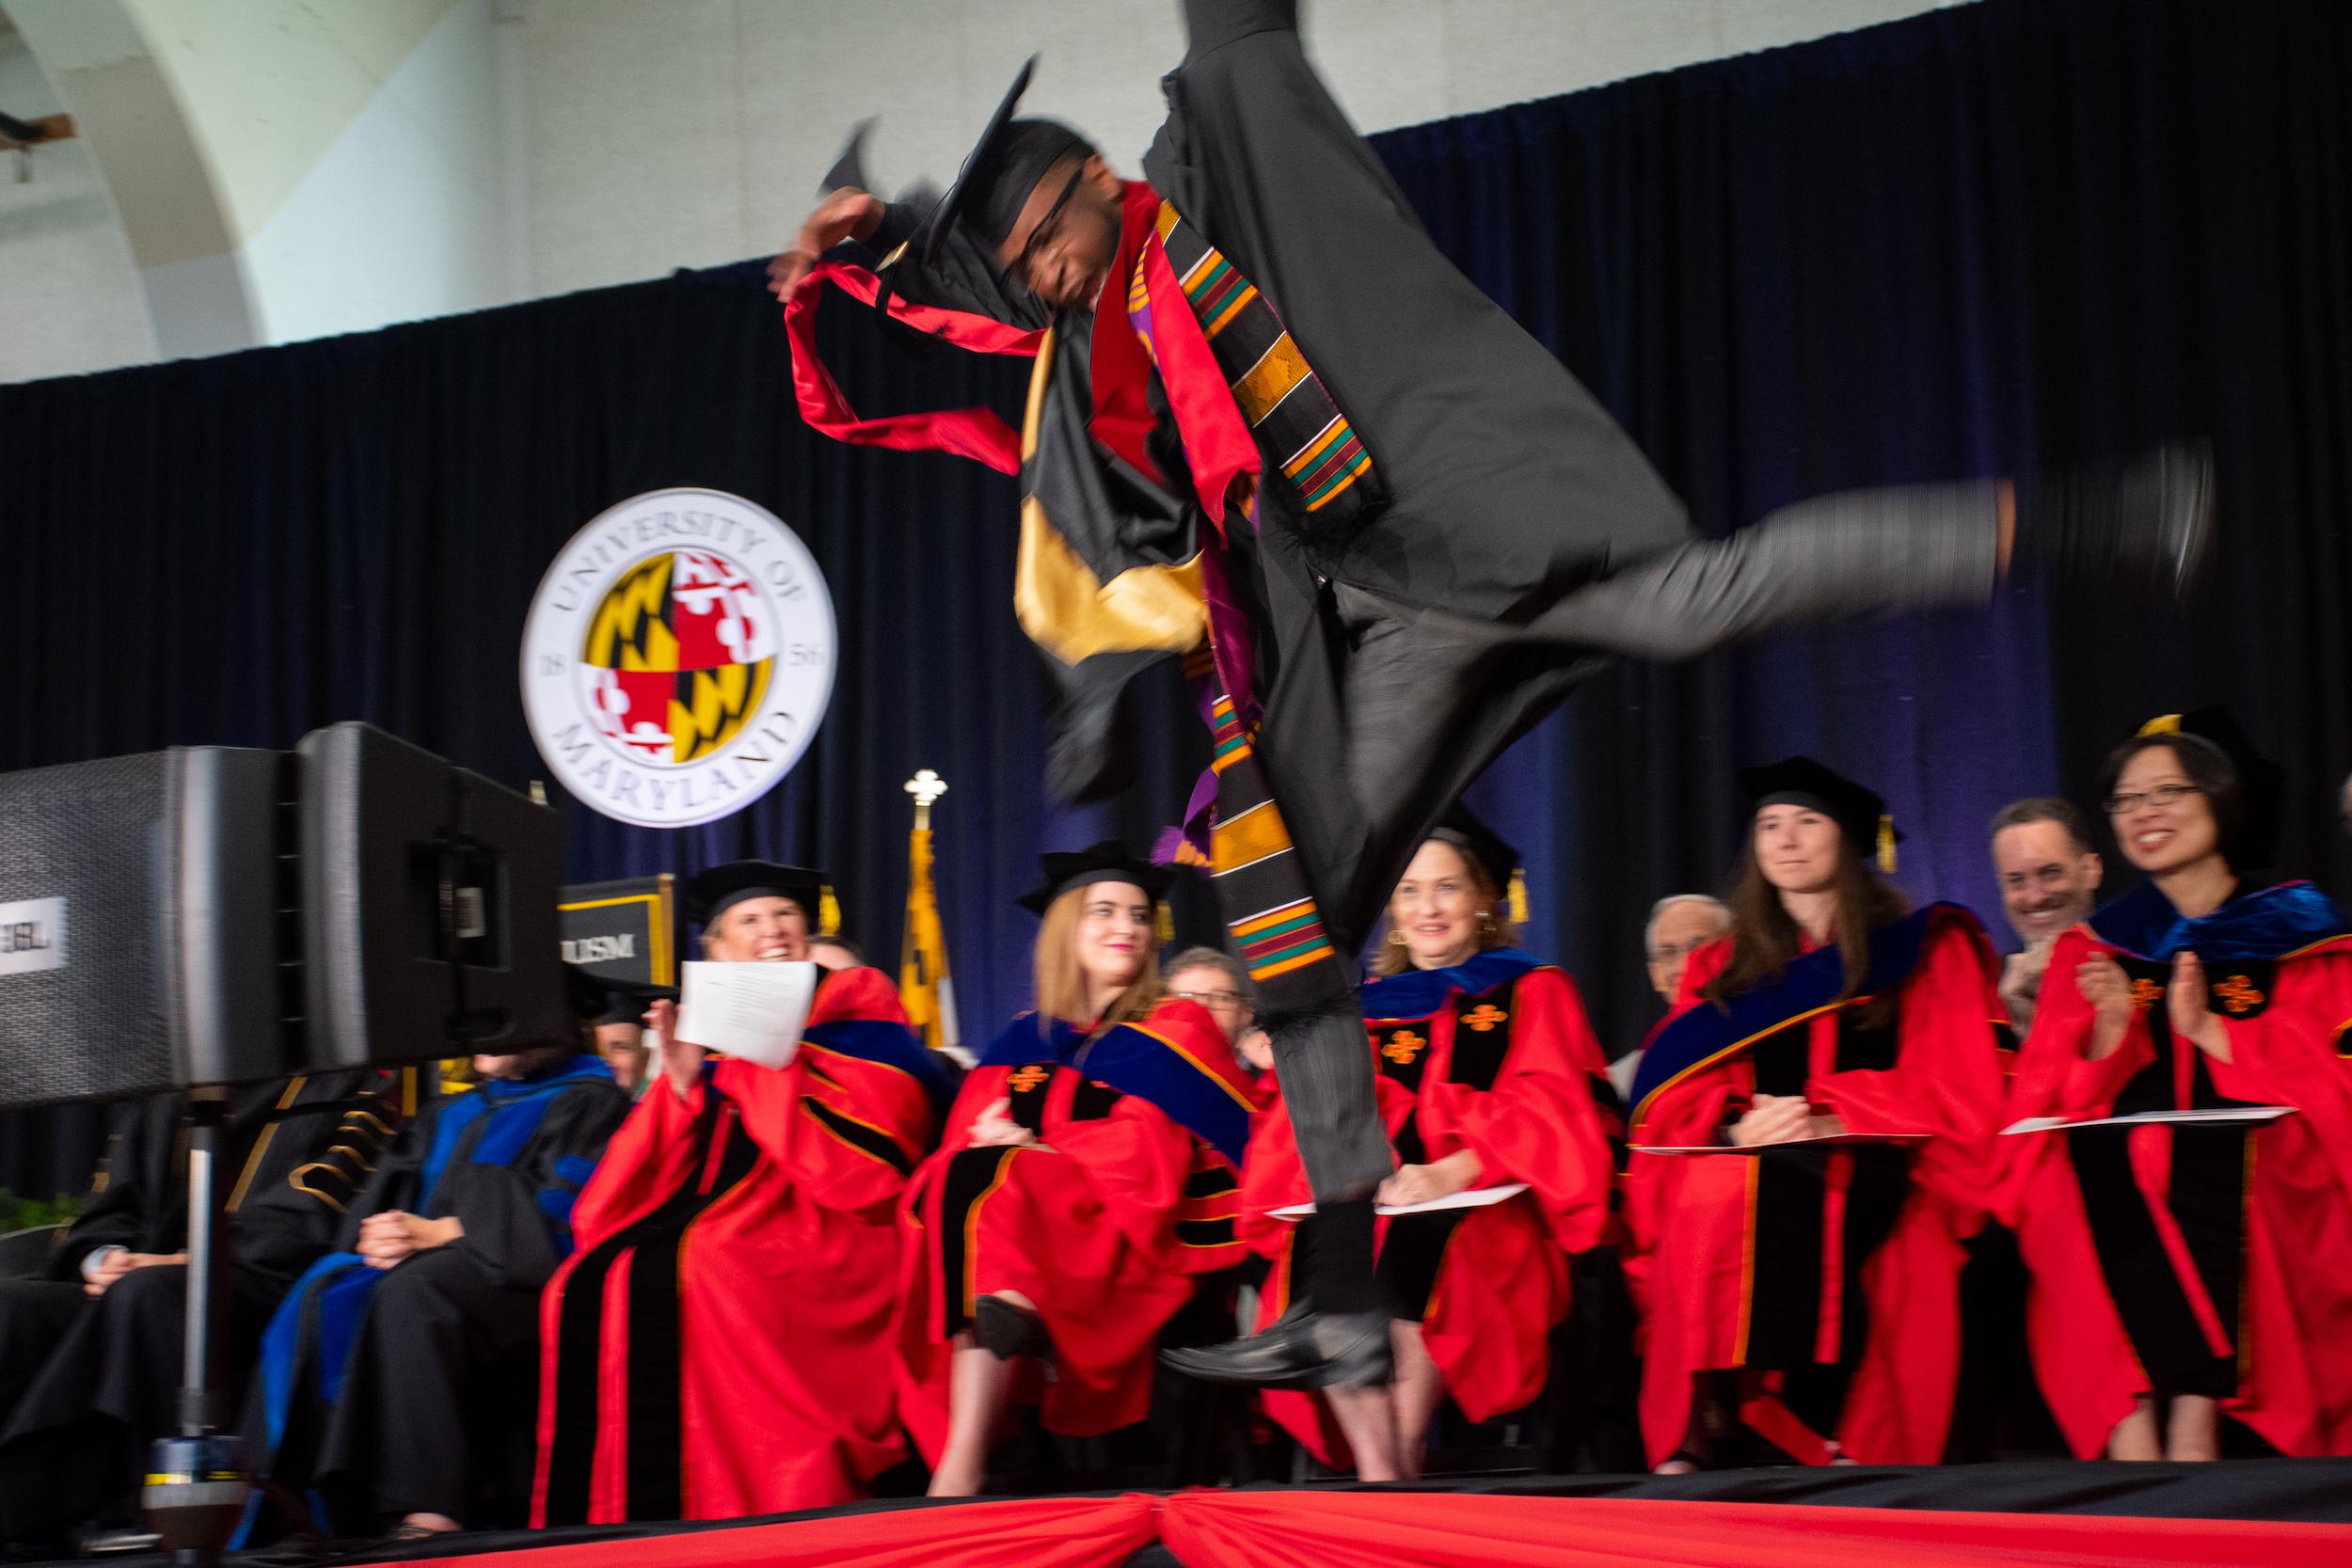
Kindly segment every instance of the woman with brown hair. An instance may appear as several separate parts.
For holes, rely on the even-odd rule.
[[[1709,1441],[1737,1422],[1799,1463],[1935,1463],[1943,1457],[1958,1367],[1960,1242],[1977,1227],[2001,1092],[1996,1042],[2002,1018],[1991,945],[1974,916],[1950,904],[1912,911],[1866,858],[1895,836],[1879,796],[1807,758],[1741,772],[1752,804],[1748,847],[1733,884],[1733,935],[1690,956],[1681,1006],[1649,1041],[1634,1085],[1628,1183],[1629,1274],[1645,1314],[1644,1437],[1653,1466],[1673,1473],[1722,1459]]]
[[[1460,812],[1421,846],[1389,901],[1390,933],[1362,998],[1381,1110],[1400,1166],[1378,1193],[1384,1206],[1422,1204],[1473,1189],[1524,1182],[1529,1190],[1497,1203],[1390,1216],[1382,1222],[1376,1272],[1390,1300],[1396,1376],[1391,1388],[1330,1387],[1324,1406],[1310,1393],[1267,1392],[1264,1409],[1327,1465],[1353,1459],[1363,1480],[1416,1479],[1432,1420],[1449,1396],[1470,1420],[1486,1420],[1534,1402],[1549,1374],[1549,1333],[1569,1310],[1568,1254],[1597,1245],[1609,1217],[1618,1119],[1604,1059],[1570,978],[1518,950],[1504,895],[1519,863],[1517,852],[1485,826]],[[1243,1210],[1248,1241],[1279,1265],[1262,1300],[1261,1329],[1280,1318],[1298,1250],[1312,1242],[1273,1212],[1311,1197],[1288,1117],[1277,1111],[1262,1117],[1246,1165]]]
[[[2059,937],[2019,1067],[2010,1115],[2054,1118],[2057,1128],[2004,1138],[2003,1205],[2029,1271],[2027,1338],[2043,1392],[2069,1444],[2080,1457],[2187,1461],[2218,1457],[2223,1413],[2276,1449],[2293,1455],[2352,1453],[2352,930],[2323,893],[2300,880],[2266,885],[2236,870],[2269,861],[2283,781],[2221,711],[2158,720],[2110,753],[2100,798],[2122,855],[2151,879]],[[2285,1107],[2274,1119],[2201,1125],[2147,1118]],[[2138,1117],[2124,1124],[2065,1128],[2064,1123]]]
[[[1142,1420],[1149,1410],[1154,1337],[1193,1294],[1197,1277],[1242,1260],[1234,1228],[1238,1168],[1256,1096],[1215,1021],[1199,1003],[1164,996],[1154,953],[1156,914],[1168,873],[1106,842],[1083,852],[1044,856],[1044,884],[1022,902],[1043,918],[1035,950],[1036,1012],[1019,1017],[981,1054],[949,1114],[941,1148],[916,1172],[902,1211],[901,1416],[933,1470],[932,1496],[977,1494],[999,1425],[1010,1403],[1035,1402],[1049,1432],[1091,1436]]]

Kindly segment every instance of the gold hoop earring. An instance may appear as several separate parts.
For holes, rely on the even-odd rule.
[[[1407,945],[1407,940],[1401,928],[1392,927],[1387,939],[1389,945],[1401,948]]]

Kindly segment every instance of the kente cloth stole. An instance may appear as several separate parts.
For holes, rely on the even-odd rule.
[[[1279,470],[1305,511],[1342,523],[1378,507],[1387,498],[1369,453],[1279,318],[1270,302],[1165,200],[1157,213],[1154,235],[1254,439],[1266,453],[1282,453]],[[1130,285],[1130,315],[1147,301],[1146,269],[1139,263]]]
[[[1221,549],[1205,537],[1202,550],[1209,637],[1187,657],[1185,668],[1214,737],[1212,768],[1196,790],[1185,829],[1163,843],[1165,857],[1209,869],[1227,924],[1230,946],[1258,984],[1269,1014],[1309,1009],[1350,991],[1353,980],[1329,937],[1253,745],[1260,710],[1254,699],[1247,623],[1224,591]],[[1206,341],[1237,407],[1262,451],[1289,452],[1281,470],[1305,509],[1348,516],[1383,499],[1370,458],[1268,303],[1165,201],[1129,281],[1129,319],[1166,375],[1152,288],[1151,250],[1157,246],[1181,289],[1192,321]],[[1255,522],[1255,496],[1245,503]]]

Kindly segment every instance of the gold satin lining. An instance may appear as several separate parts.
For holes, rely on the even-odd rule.
[[[1198,555],[1175,565],[1130,567],[1104,584],[1055,528],[1034,494],[1023,497],[1014,598],[1017,619],[1032,641],[1067,666],[1102,653],[1154,649],[1184,653],[1200,643],[1206,635],[1205,601]],[[1033,456],[1045,388],[1056,346],[1056,332],[1049,326],[1040,343],[1027,399],[1022,444],[1024,465]]]

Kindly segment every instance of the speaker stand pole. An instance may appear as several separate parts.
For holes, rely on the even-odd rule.
[[[147,1516],[179,1568],[215,1564],[242,1517],[253,1480],[235,1434],[221,1434],[215,1315],[228,1301],[222,1231],[215,1227],[222,1131],[227,1118],[227,1097],[219,1088],[199,1088],[190,1094],[188,1256],[179,1436],[159,1439],[152,1448],[142,1499]]]

